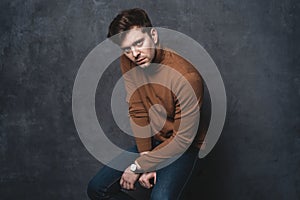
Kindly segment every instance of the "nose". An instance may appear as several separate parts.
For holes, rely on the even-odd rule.
[[[140,52],[136,47],[132,47],[131,49],[133,57],[136,57],[134,58],[139,57],[137,56],[141,53]]]

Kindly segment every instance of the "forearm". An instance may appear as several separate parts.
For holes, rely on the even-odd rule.
[[[175,136],[174,138],[170,138],[160,145],[164,145],[162,146],[158,146],[161,148],[155,149],[146,154],[141,155],[140,157],[136,159],[136,161],[144,172],[155,171],[159,168],[167,163],[173,159],[176,159],[186,151],[192,143],[195,135],[191,133],[191,137],[186,138],[179,135]]]

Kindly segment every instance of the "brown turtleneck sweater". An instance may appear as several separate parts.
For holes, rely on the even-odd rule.
[[[151,65],[144,69],[137,66],[126,57],[125,55],[121,56],[121,68],[127,93],[126,101],[129,103],[129,113],[132,129],[139,152],[150,151],[138,157],[136,161],[143,171],[154,171],[160,164],[169,159],[181,155],[192,144],[200,148],[204,139],[206,131],[200,126],[200,112],[203,96],[203,88],[202,79],[198,71],[187,61],[173,51],[165,49],[156,49],[156,55]],[[151,145],[151,139],[152,136],[156,139],[163,142],[154,149]]]

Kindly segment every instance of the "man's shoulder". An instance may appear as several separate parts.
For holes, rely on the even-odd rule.
[[[164,53],[164,59],[163,59],[161,64],[165,65],[174,69],[183,75],[189,74],[191,73],[195,73],[200,75],[197,69],[187,60],[175,51],[171,49],[165,48],[163,49]]]

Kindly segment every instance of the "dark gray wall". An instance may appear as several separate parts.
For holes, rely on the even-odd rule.
[[[0,199],[28,199],[32,200],[49,199],[87,199],[85,192],[88,181],[102,165],[89,154],[79,139],[73,122],[71,106],[72,89],[76,74],[82,61],[95,46],[105,39],[108,25],[117,12],[125,8],[140,7],[146,9],[155,25],[172,29],[185,33],[203,45],[218,66],[225,84],[228,100],[228,110],[226,122],[222,135],[214,150],[202,162],[201,168],[194,178],[190,199],[282,199],[295,200],[300,198],[300,101],[299,22],[299,0],[252,0],[246,1],[220,0],[158,1],[80,0],[41,1],[2,0],[0,4],[0,130]],[[121,73],[116,68],[108,73],[107,80],[112,80]],[[123,144],[123,137],[116,136],[117,143]]]

